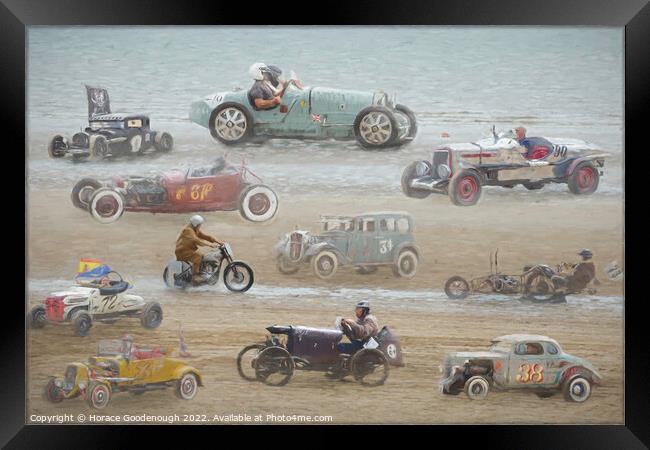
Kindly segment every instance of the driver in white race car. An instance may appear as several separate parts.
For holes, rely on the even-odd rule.
[[[370,314],[370,306],[368,301],[361,301],[356,304],[355,311],[356,320],[342,318],[341,323],[342,328],[349,330],[344,333],[350,338],[350,343],[344,343],[338,344],[338,349],[343,353],[352,354],[361,349],[366,341],[372,337],[376,337],[379,331],[379,326],[376,317]]]

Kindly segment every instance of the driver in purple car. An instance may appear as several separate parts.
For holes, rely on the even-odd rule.
[[[342,318],[340,323],[341,329],[346,336],[350,339],[350,343],[340,343],[336,345],[340,353],[337,363],[329,369],[326,377],[334,379],[340,379],[346,372],[344,365],[346,358],[362,349],[364,345],[369,339],[377,336],[379,332],[379,326],[376,317],[370,314],[370,306],[368,301],[359,301],[355,308],[355,315],[356,319],[348,319]]]
[[[379,326],[376,317],[370,314],[370,306],[368,301],[361,301],[356,304],[355,313],[356,319],[341,319],[341,326],[345,334],[350,339],[350,343],[342,343],[338,344],[338,348],[341,353],[352,354],[361,349],[366,341],[372,337],[378,336]]]

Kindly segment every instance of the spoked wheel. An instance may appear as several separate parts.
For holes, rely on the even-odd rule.
[[[254,185],[246,187],[242,192],[240,198],[239,210],[241,215],[246,219],[253,222],[261,222],[269,220],[276,214],[278,207],[278,198],[274,191],[268,187],[263,185]]]
[[[384,107],[378,106],[374,106],[365,108],[358,113],[354,123],[354,129],[357,140],[364,148],[380,148],[390,146],[396,142],[398,135],[398,124],[393,112]]]
[[[89,406],[96,409],[104,409],[109,403],[111,394],[109,388],[105,384],[96,382],[91,382],[87,389],[86,394],[86,400]]]
[[[453,276],[446,281],[444,289],[447,296],[452,299],[464,299],[469,295],[470,291],[470,287],[468,282],[463,278],[459,276]]]
[[[90,201],[89,211],[93,218],[94,218],[101,223],[106,224],[114,222],[118,220],[124,212],[124,199],[120,193],[110,188],[101,188],[94,193]]]
[[[481,179],[476,172],[468,170],[462,170],[452,177],[449,187],[449,196],[453,203],[458,206],[471,206],[476,204],[481,197],[482,189]]]
[[[189,372],[182,376],[181,379],[177,380],[175,394],[177,397],[185,400],[189,400],[193,398],[196,394],[198,390],[198,385],[197,376],[193,373]]]
[[[209,128],[212,136],[225,144],[236,144],[245,141],[251,134],[253,123],[252,119],[242,106],[235,103],[224,103],[217,108],[211,115],[209,123]]]
[[[548,277],[540,273],[531,276],[526,284],[526,295],[534,300],[541,301],[547,301],[552,299],[556,295],[553,283]]]
[[[578,165],[568,179],[568,186],[571,193],[578,195],[586,195],[591,194],[596,191],[599,181],[599,173],[596,167],[591,162],[587,161],[579,164]]]
[[[191,267],[188,263],[184,262],[174,262],[176,263],[171,263],[166,266],[163,272],[163,279],[167,287],[171,288],[182,289],[191,283]],[[180,264],[180,270],[176,271],[173,266],[175,264]]]
[[[257,378],[254,365],[260,352],[265,346],[261,344],[253,344],[243,348],[239,353],[237,357],[237,369],[240,376],[247,381],[257,381]]]
[[[336,272],[338,265],[338,260],[336,255],[332,251],[324,250],[313,257],[312,263],[312,267],[314,274],[318,277],[322,279],[328,279],[332,277]]]
[[[268,347],[259,353],[254,364],[255,367],[256,379],[270,386],[282,386],[288,383],[293,374],[295,365],[293,360],[288,351],[281,347]]]
[[[351,368],[352,374],[355,380],[360,382],[362,385],[372,387],[382,385],[388,377],[389,371],[389,365],[388,361],[382,352],[376,349],[362,349],[353,356],[351,363]]]
[[[224,272],[224,285],[230,290],[234,292],[244,292],[250,289],[254,281],[254,276],[253,271],[246,263],[239,261],[234,261],[227,266]]]
[[[393,271],[395,276],[409,279],[414,277],[417,271],[418,261],[417,255],[414,251],[406,249],[401,251],[393,267]]]

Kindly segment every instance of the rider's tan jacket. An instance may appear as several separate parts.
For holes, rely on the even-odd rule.
[[[176,241],[176,248],[175,253],[178,260],[186,260],[196,253],[199,246],[204,246],[206,245],[205,241],[212,242],[217,242],[217,240],[211,236],[195,230],[191,225],[186,225],[182,230]]]

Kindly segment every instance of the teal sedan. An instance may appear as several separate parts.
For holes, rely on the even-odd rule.
[[[270,109],[258,110],[251,105],[247,90],[237,90],[213,94],[191,103],[190,120],[208,129],[215,139],[227,145],[243,143],[254,137],[271,138],[325,139],[349,140],[356,139],[364,148],[380,148],[398,146],[409,143],[416,137],[417,127],[415,115],[405,106],[398,104],[384,92],[370,92],[314,87],[303,87],[299,81],[291,79],[282,97],[282,103]]]

